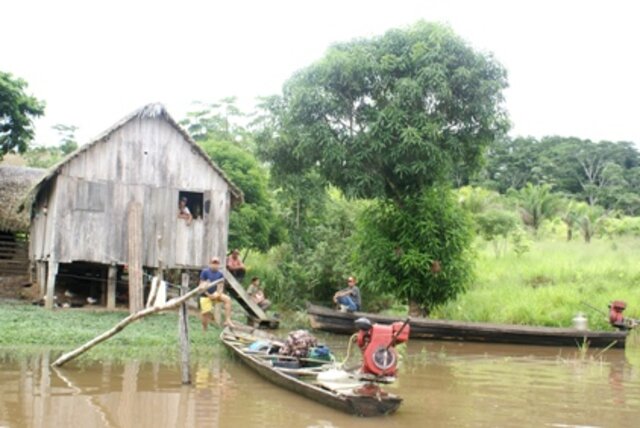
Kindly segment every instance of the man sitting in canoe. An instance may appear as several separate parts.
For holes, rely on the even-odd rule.
[[[347,281],[348,287],[335,293],[333,299],[334,303],[342,305],[348,312],[352,312],[359,311],[361,307],[361,298],[360,291],[356,284],[356,280],[354,276],[349,276]]]
[[[209,287],[201,294],[200,301],[201,319],[203,331],[207,331],[207,327],[209,323],[213,318],[212,310],[214,303],[223,303],[225,310],[225,317],[224,326],[232,326],[231,317],[231,298],[224,293],[224,282],[220,282]],[[223,278],[223,274],[219,271],[220,261],[218,257],[213,257],[210,262],[210,266],[201,271],[200,278],[200,285],[204,282],[211,283]]]

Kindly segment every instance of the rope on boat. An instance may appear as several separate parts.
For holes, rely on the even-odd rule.
[[[337,366],[340,367],[344,367],[344,366],[347,362],[349,360],[352,346],[352,344],[356,339],[358,334],[354,333],[350,338],[348,342],[347,353],[345,359]]]

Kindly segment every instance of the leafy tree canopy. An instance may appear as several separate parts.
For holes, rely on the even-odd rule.
[[[506,126],[506,116],[501,106],[503,89],[507,86],[504,69],[490,56],[476,52],[449,28],[441,25],[420,22],[405,30],[393,30],[380,37],[339,44],[332,47],[323,59],[294,75],[286,84],[281,102],[272,104],[281,124],[278,137],[268,151],[275,168],[293,172],[302,168],[317,167],[328,180],[343,190],[347,196],[384,197],[398,200],[407,193],[414,193],[449,176],[453,166],[463,164],[477,169],[484,149]]]
[[[278,173],[298,173],[301,169],[315,168],[349,197],[382,197],[400,201],[405,195],[418,193],[424,188],[445,179],[450,179],[453,168],[478,169],[484,149],[507,127],[506,115],[502,107],[502,90],[507,86],[505,71],[490,55],[476,52],[447,26],[420,22],[406,29],[390,31],[379,37],[334,45],[321,60],[295,74],[285,85],[282,98],[270,100],[269,107],[278,125],[274,138],[266,141],[263,151]]]
[[[32,119],[44,115],[44,103],[32,96],[26,94],[27,83],[22,79],[12,76],[12,74],[0,71],[0,159],[6,153],[12,150],[16,150],[21,153],[25,152],[34,135]]]

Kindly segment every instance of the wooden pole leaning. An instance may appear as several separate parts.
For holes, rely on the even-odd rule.
[[[134,315],[144,308],[143,292],[142,257],[142,241],[143,237],[142,232],[142,207],[140,203],[135,201],[130,201],[128,208],[128,232],[129,286],[129,309],[131,314]]]
[[[51,366],[59,367],[95,346],[118,333],[131,323],[146,316],[151,314],[176,308],[190,298],[211,286],[223,281],[223,278],[212,283],[204,282],[200,285],[182,296],[169,300],[165,305],[154,307],[146,308],[140,311],[130,315],[119,322],[114,327],[82,345],[69,353],[64,354],[55,361]]]
[[[190,369],[190,357],[189,340],[188,317],[188,311],[186,301],[180,304],[179,310],[179,339],[181,355],[181,364],[182,384],[191,384]],[[188,273],[182,273],[181,280],[180,297],[188,291],[189,277]]]
[[[162,241],[162,236],[158,234],[156,242],[156,253],[158,256],[158,267],[156,271],[156,275],[157,280],[152,281],[150,291],[147,302],[146,307],[153,306],[158,292],[159,288],[164,280],[164,272],[161,255]]]

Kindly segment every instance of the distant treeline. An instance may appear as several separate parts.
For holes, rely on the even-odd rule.
[[[629,215],[638,215],[640,211],[640,153],[632,142],[615,142],[605,141],[597,142],[570,137],[553,136],[540,139],[530,138],[502,138],[492,144],[486,154],[484,167],[480,173],[472,177],[457,176],[457,185],[471,184],[488,188],[504,194],[510,189],[519,190],[529,184],[536,185],[549,184],[553,191],[587,203],[592,206],[599,205],[608,210],[620,210]]]

